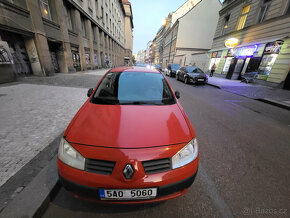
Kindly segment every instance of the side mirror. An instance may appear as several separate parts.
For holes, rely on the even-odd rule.
[[[87,97],[90,97],[93,93],[94,89],[93,91],[93,88],[90,88],[87,93]]]
[[[175,95],[178,100],[180,97],[180,92],[179,91],[175,91]]]

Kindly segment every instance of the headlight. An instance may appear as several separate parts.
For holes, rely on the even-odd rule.
[[[197,141],[196,139],[192,139],[188,144],[175,154],[172,158],[172,168],[175,169],[183,166],[191,162],[197,158],[198,154],[198,146]]]
[[[81,170],[84,170],[85,162],[85,158],[78,152],[63,138],[62,138],[60,143],[58,153],[58,157],[61,161],[70,166]]]

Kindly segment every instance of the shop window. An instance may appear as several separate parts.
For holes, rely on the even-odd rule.
[[[211,58],[210,64],[209,66],[209,70],[211,70],[213,65],[215,64],[217,69],[217,67],[218,67],[222,53],[222,51],[217,51],[219,52],[213,52]]]
[[[228,30],[228,25],[230,17],[230,15],[226,15],[228,16],[225,16],[224,21],[224,23],[222,31],[222,35],[224,35],[226,30],[227,28]]]
[[[239,19],[237,27],[237,30],[240,30],[244,28],[246,21],[248,15],[250,10],[250,5],[246,5],[248,6],[243,7],[242,13],[240,18]]]
[[[280,51],[283,44],[283,41],[275,41],[277,42],[272,42],[267,44],[265,47],[265,48],[261,63],[258,70],[258,74],[263,75],[266,77],[259,77],[265,80],[270,73],[278,55]]]
[[[52,20],[49,6],[48,0],[40,0],[40,5],[42,16],[43,17],[46,19],[51,20]]]
[[[260,12],[258,20],[258,23],[262,23],[265,19],[270,7],[272,1],[270,0],[263,0],[263,4],[260,7]]]

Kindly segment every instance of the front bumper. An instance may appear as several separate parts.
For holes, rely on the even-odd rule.
[[[193,77],[195,78],[190,78],[190,82],[194,83],[203,84],[207,83],[207,78],[203,78]]]
[[[161,201],[167,200],[181,195],[191,186],[195,179],[197,173],[196,171],[193,175],[181,181],[174,183],[158,187],[157,196],[155,199],[142,200],[128,201],[103,201],[101,202],[114,203],[145,203]],[[101,201],[98,194],[98,189],[100,188],[94,187],[90,187],[78,184],[70,181],[64,178],[59,175],[60,180],[64,188],[68,191],[73,192],[76,196],[77,197],[84,199],[99,201]]]
[[[137,189],[159,187],[157,198],[144,201],[145,202],[151,202],[162,201],[182,195],[185,191],[192,183],[198,168],[199,156],[192,162],[182,167],[175,169],[166,169],[165,171],[152,173],[146,173],[142,161],[154,160],[171,157],[184,147],[186,143],[184,143],[175,145],[141,149],[117,149],[98,147],[86,146],[74,144],[74,148],[87,158],[99,159],[100,160],[115,161],[115,165],[111,174],[107,175],[97,173],[93,173],[85,170],[80,170],[69,166],[58,159],[58,171],[60,178],[64,181],[68,181],[81,187],[89,187],[79,192],[75,186],[64,185],[69,190],[81,196],[86,196],[98,200],[98,188],[109,189]],[[122,173],[125,165],[129,163],[132,165],[135,171],[131,180],[127,180]],[[169,186],[172,184],[180,184],[180,181],[188,181],[174,187]],[[192,181],[187,179],[192,177]],[[121,205],[123,201],[118,201]],[[133,203],[137,201],[129,201]]]

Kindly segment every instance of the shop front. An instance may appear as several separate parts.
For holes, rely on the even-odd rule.
[[[258,79],[267,80],[267,79],[280,52],[282,46],[284,42],[283,40],[278,40],[280,41],[271,42],[266,44],[262,59],[258,69]]]
[[[226,75],[226,79],[232,79],[236,80],[241,78],[244,74],[252,72],[257,74],[257,79],[263,80],[267,80],[270,73],[280,52],[281,48],[283,44],[283,40],[279,40],[277,41],[264,43],[260,43],[244,46],[240,46],[234,49],[235,48],[228,49],[227,56],[223,57],[226,60],[222,60],[224,63],[223,69],[221,73]],[[216,62],[219,63],[220,59]],[[213,64],[215,62],[212,60]]]
[[[236,79],[234,80],[240,79],[245,73],[252,72],[257,72],[259,66],[262,59],[262,51],[264,50],[265,44],[254,44],[256,45],[252,45],[241,47],[236,48],[233,52],[232,51],[233,55],[232,57],[228,57],[226,63],[224,67],[224,72],[226,72],[227,73],[226,78],[231,79]]]
[[[210,71],[212,68],[214,64],[216,66],[216,69],[219,65],[221,59],[222,53],[222,51],[215,51],[217,52],[212,52],[211,57],[211,58],[208,70]]]

